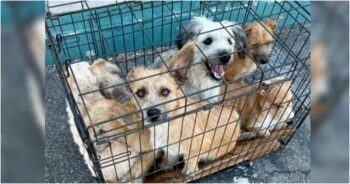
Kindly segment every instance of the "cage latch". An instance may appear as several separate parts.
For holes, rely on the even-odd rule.
[[[68,67],[71,63],[71,59],[70,58],[66,58],[65,61],[64,65],[65,67],[66,72],[65,70],[65,76],[63,77],[67,78],[71,75],[70,74]]]
[[[102,138],[98,138],[96,142],[97,145],[101,145],[109,142],[108,137],[100,137]]]
[[[58,49],[58,53],[62,52],[61,51],[62,44],[61,46],[62,40],[62,35],[61,34],[57,34],[56,37],[56,41]]]
[[[211,103],[208,104],[203,106],[203,108],[205,111],[211,109],[213,106],[213,104]]]

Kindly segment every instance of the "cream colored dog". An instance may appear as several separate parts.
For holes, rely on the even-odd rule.
[[[205,99],[215,103],[219,98],[220,89],[219,85],[224,75],[224,66],[233,62],[232,52],[235,52],[235,46],[237,41],[236,37],[240,36],[243,31],[241,27],[232,22],[227,21],[215,22],[205,17],[196,17],[191,19],[188,25],[178,33],[176,42],[177,46],[177,49],[168,51],[161,54],[161,57],[156,58],[153,67],[157,68],[161,67],[166,68],[163,63],[162,60],[168,65],[172,57],[177,54],[184,45],[194,39],[197,46],[195,49],[193,65],[187,70],[185,74],[187,79],[182,87],[187,96],[188,95],[196,92],[200,92],[192,96],[200,100]],[[222,25],[223,25],[227,28],[225,29]]]

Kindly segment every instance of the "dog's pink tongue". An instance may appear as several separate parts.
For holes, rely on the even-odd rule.
[[[211,69],[212,70],[211,72],[216,76],[214,77],[221,78],[224,76],[224,70],[223,65],[213,65]]]

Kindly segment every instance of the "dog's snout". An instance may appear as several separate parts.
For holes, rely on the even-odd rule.
[[[268,59],[264,58],[260,59],[260,61],[263,65],[264,64],[268,63]]]
[[[220,62],[224,63],[222,64],[226,64],[230,61],[231,57],[231,54],[227,52],[222,52],[219,54],[219,58]]]
[[[265,64],[269,62],[270,58],[270,56],[264,56],[260,57],[260,62],[261,64]]]
[[[161,112],[159,109],[153,108],[148,110],[147,109],[147,114],[151,122],[154,122],[158,120],[160,116]]]
[[[265,64],[269,62],[270,58],[271,55],[260,55],[259,59],[260,57],[260,62],[261,64]]]

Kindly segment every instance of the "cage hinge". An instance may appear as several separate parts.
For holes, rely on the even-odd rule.
[[[53,44],[52,44],[48,42],[46,42],[46,45],[48,49],[52,50]]]
[[[49,49],[55,53],[53,54],[59,54],[61,52],[62,44],[61,46],[62,42],[63,39],[61,34],[57,34],[55,38],[56,40],[57,45],[57,49],[54,49],[54,44],[52,43],[47,42],[47,44],[46,44]]]

